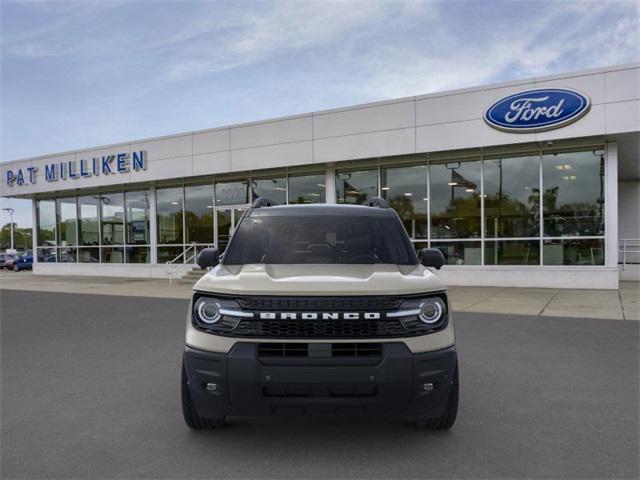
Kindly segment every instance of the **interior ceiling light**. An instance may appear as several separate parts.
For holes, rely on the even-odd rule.
[[[386,191],[390,190],[390,187],[383,187],[380,189]]]
[[[457,186],[458,184],[458,182],[448,182],[448,185],[451,186]]]
[[[414,194],[412,193],[408,192],[403,194],[405,196],[411,196]]]

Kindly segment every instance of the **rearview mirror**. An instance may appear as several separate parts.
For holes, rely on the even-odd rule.
[[[438,270],[445,264],[445,259],[443,253],[439,249],[431,248],[425,248],[418,251],[418,257],[421,264],[427,267],[432,267]]]
[[[205,248],[198,254],[197,259],[197,263],[201,269],[205,269],[210,268],[217,266],[220,262],[220,257],[219,252],[217,248]]]

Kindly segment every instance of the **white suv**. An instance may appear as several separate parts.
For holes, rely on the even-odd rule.
[[[445,286],[429,268],[439,269],[445,261],[440,250],[424,249],[416,253],[400,220],[383,199],[374,198],[364,206],[326,205],[277,206],[261,198],[244,214],[224,254],[207,248],[197,258],[201,268],[213,268],[196,283],[188,314],[182,373],[182,402],[185,421],[191,429],[219,428],[228,416],[258,416],[300,414],[371,414],[413,416],[421,427],[444,429],[454,425],[458,403],[458,367],[452,318]]]

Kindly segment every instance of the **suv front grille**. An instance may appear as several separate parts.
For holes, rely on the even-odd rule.
[[[258,357],[280,358],[291,357],[309,357],[309,343],[258,343]],[[331,346],[331,357],[349,357],[353,358],[372,357],[382,357],[382,343],[333,343]]]
[[[282,311],[376,311],[393,310],[398,309],[404,298],[393,296],[365,296],[343,297],[266,297],[256,296],[254,297],[239,297],[236,299],[243,310]]]
[[[401,322],[395,319],[377,320],[273,320],[243,319],[233,332],[233,336],[248,337],[299,338],[356,338],[399,337],[412,335],[403,326]]]

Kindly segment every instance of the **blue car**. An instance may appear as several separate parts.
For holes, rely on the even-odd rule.
[[[17,272],[21,270],[32,269],[33,262],[33,258],[32,254],[28,253],[15,259],[13,266],[13,271]]]

